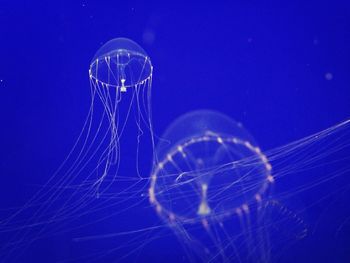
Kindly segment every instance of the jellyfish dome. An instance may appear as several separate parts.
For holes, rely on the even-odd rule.
[[[125,92],[127,88],[136,86],[142,84],[147,80],[151,78],[152,72],[152,66],[150,58],[144,50],[138,44],[131,40],[126,38],[115,38],[104,44],[96,53],[91,62],[89,71],[90,79],[107,87],[116,87]]]
[[[263,198],[273,181],[273,177],[271,173],[271,166],[251,135],[245,130],[243,126],[227,116],[217,112],[205,110],[200,110],[183,115],[173,122],[165,132],[156,150],[158,160],[151,174],[151,182],[149,190],[149,197],[158,214],[168,222],[175,222],[183,224],[200,222],[206,224],[212,221],[218,222],[230,216],[247,213],[252,206],[256,206]]]

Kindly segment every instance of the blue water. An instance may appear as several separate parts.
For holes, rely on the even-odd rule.
[[[8,216],[21,206],[44,185],[68,153],[80,132],[90,105],[89,65],[96,51],[107,41],[116,37],[126,37],[138,42],[146,51],[153,62],[152,105],[154,130],[159,137],[173,120],[186,112],[204,108],[219,111],[244,124],[263,151],[277,147],[325,129],[350,118],[350,4],[346,1],[293,1],[286,3],[271,0],[267,3],[241,1],[236,3],[156,3],[120,1],[105,3],[98,1],[66,1],[54,2],[1,0],[0,5],[0,58],[0,137],[0,204],[2,216]],[[4,262],[58,262],[86,256],[76,262],[113,262],[124,256],[124,262],[163,262],[170,258],[170,262],[189,261],[182,246],[171,230],[150,231],[140,237],[146,240],[155,235],[159,238],[133,253],[134,245],[128,245],[116,251],[112,248],[129,243],[134,234],[110,238],[98,238],[91,241],[77,242],[75,238],[127,231],[163,224],[151,206],[146,202],[139,205],[137,211],[131,210],[114,217],[102,220],[115,209],[127,208],[128,204],[94,213],[88,217],[79,218],[75,223],[63,221],[58,228],[68,231],[25,244],[26,249],[9,251],[6,245],[12,234],[7,232],[0,235],[2,249],[0,255],[10,255]],[[342,176],[340,181],[333,181],[327,186],[307,191],[305,195],[299,195],[293,201],[308,210],[304,198],[321,198],[332,192],[331,197],[317,205],[304,216],[310,227],[310,235],[298,242],[290,241],[281,254],[282,262],[350,262],[350,210],[348,206],[350,181],[349,176]],[[292,178],[291,185],[304,185],[308,181],[302,177]],[[92,224],[74,231],[70,228],[92,222]],[[330,166],[341,171],[345,162]],[[94,258],[93,253],[102,253],[104,257]],[[124,136],[126,144],[135,138]],[[147,175],[152,166],[145,166],[144,170]],[[337,194],[338,187],[346,185],[341,191]],[[322,225],[315,230],[316,221]],[[340,234],[333,232],[340,227]],[[288,181],[283,187],[288,190]],[[21,215],[23,220],[29,213]],[[337,146],[342,145],[340,137]],[[349,164],[343,167],[349,171]],[[139,194],[148,194],[146,190]]]

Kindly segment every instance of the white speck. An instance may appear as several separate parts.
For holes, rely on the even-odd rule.
[[[332,80],[333,78],[333,74],[329,72],[328,71],[325,75],[325,79],[328,80]]]

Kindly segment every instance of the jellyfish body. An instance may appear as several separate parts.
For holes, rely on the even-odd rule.
[[[122,92],[126,92],[128,88],[134,88],[146,82],[151,80],[153,67],[150,59],[146,53],[138,44],[127,38],[117,38],[109,41],[98,50],[92,60],[89,71],[91,81],[96,83],[101,87],[107,88],[112,87],[118,89]]]
[[[135,167],[136,161],[136,169],[130,171],[125,177],[139,180],[140,174],[137,166],[138,162],[140,137],[148,130],[151,138],[151,147],[153,143],[153,132],[151,118],[151,100],[152,66],[150,58],[140,46],[131,40],[124,38],[117,38],[108,42],[97,51],[90,64],[89,71],[91,94],[91,103],[82,129],[71,150],[56,171],[48,180],[44,186],[17,211],[3,219],[0,231],[14,233],[2,250],[7,253],[6,261],[13,257],[16,262],[13,251],[19,250],[24,251],[33,241],[57,232],[60,227],[59,223],[78,222],[82,214],[91,214],[100,209],[107,209],[96,202],[96,197],[108,198],[106,192],[118,179],[122,159],[126,154],[128,162]],[[128,138],[134,136],[136,150],[126,147],[124,151],[121,150],[122,145],[121,138],[126,133]],[[131,144],[129,139],[126,143]]]
[[[139,138],[144,132],[143,127],[146,127],[151,137],[151,145],[153,145],[153,132],[151,116],[151,95],[152,73],[153,69],[151,61],[149,57],[146,53],[138,44],[131,40],[126,38],[117,38],[109,41],[98,50],[92,60],[89,70],[89,74],[93,104],[97,95],[103,107],[102,119],[107,118],[108,132],[106,147],[101,153],[98,165],[100,175],[96,185],[99,187],[108,174],[112,174],[117,175],[121,160],[123,155],[121,151],[121,136],[126,132],[127,123],[130,116],[136,121],[137,137],[139,143]],[[138,162],[138,153],[139,146],[137,143],[136,150],[136,163]],[[139,177],[138,164],[136,164],[137,170],[136,172]],[[114,170],[110,171],[112,166],[114,166]],[[133,134],[128,134],[129,137]]]
[[[165,142],[161,143],[157,148],[158,163],[151,176],[150,201],[156,206],[157,210],[169,217],[178,217],[188,222],[205,219],[207,215],[210,219],[211,212],[217,216],[224,217],[243,209],[255,202],[260,201],[272,182],[271,166],[265,156],[245,129],[239,124],[219,113],[208,111],[195,111],[180,118],[171,125],[162,138]],[[193,195],[188,196],[181,193],[193,191]],[[181,138],[181,134],[186,136]]]
[[[244,227],[251,224],[252,214],[256,214],[274,181],[271,165],[250,134],[238,123],[226,116],[216,112],[203,110],[188,113],[173,122],[162,137],[162,140],[156,148],[158,162],[153,169],[149,191],[149,199],[159,215],[173,228],[178,236],[190,243],[188,247],[195,248],[196,254],[195,258],[199,256],[201,260],[221,259],[219,261],[232,261],[232,255],[237,255],[238,247],[232,242],[233,236],[245,236],[244,244],[247,252],[254,247],[253,239],[262,239],[260,231],[256,231],[257,236],[253,236],[247,232],[243,235]],[[227,221],[232,222],[232,217],[237,220],[234,232],[229,235],[225,225]],[[208,233],[206,237],[202,235],[203,230]],[[227,246],[223,242],[229,242]]]
[[[280,252],[298,240],[307,237],[309,225],[304,222],[304,213],[319,205],[319,196],[307,194],[311,188],[323,193],[330,193],[324,199],[336,194],[339,190],[332,190],[330,181],[346,180],[344,176],[349,174],[349,119],[329,128],[285,145],[268,151],[262,151],[253,138],[241,125],[225,115],[213,111],[201,110],[183,115],[173,122],[165,132],[156,148],[157,160],[150,175],[149,200],[158,215],[173,231],[182,245],[190,261],[217,262],[280,262]],[[348,183],[344,182],[344,193],[349,189]],[[298,199],[302,200],[302,204],[298,205]],[[323,171],[332,171],[329,175]],[[315,222],[307,222],[311,225]]]

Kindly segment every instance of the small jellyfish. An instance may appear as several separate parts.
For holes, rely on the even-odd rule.
[[[121,138],[126,132],[130,138],[133,134],[127,130],[129,127],[127,123],[130,117],[136,121],[135,129],[137,130],[137,140],[140,141],[140,137],[144,134],[144,126],[150,134],[151,140],[151,145],[153,145],[153,132],[151,116],[151,91],[153,67],[150,59],[146,52],[135,42],[126,38],[116,38],[109,41],[100,48],[96,53],[91,62],[89,70],[89,74],[93,104],[95,104],[96,96],[99,98],[104,110],[100,116],[100,122],[107,118],[108,134],[102,139],[107,142],[104,150],[101,151],[98,167],[101,175],[96,183],[99,187],[108,174],[118,175],[118,169],[123,158],[123,152],[121,152]],[[138,168],[139,146],[137,143],[136,150],[136,174],[141,177]],[[114,171],[111,171],[111,166],[114,166]]]
[[[150,59],[147,54],[138,44],[131,40],[126,38],[116,38],[109,41],[98,50],[91,61],[89,72],[90,79],[94,88],[115,88],[116,91],[123,92],[127,92],[127,89],[135,89],[140,88],[140,86],[146,83],[150,84],[152,77],[152,72],[153,68]]]
[[[326,72],[324,76],[325,78],[325,79],[329,81],[333,79],[333,74],[331,72],[327,72],[327,74]]]
[[[53,175],[47,180],[46,184],[21,207],[16,211],[1,220],[0,232],[13,233],[0,252],[8,251],[6,258],[2,257],[5,262],[14,256],[16,249],[23,251],[35,240],[56,231],[48,230],[49,226],[57,226],[60,222],[77,221],[84,214],[90,214],[102,207],[96,203],[96,196],[102,199],[110,195],[107,192],[118,178],[125,180],[140,180],[141,175],[138,168],[140,151],[139,147],[142,135],[149,134],[151,150],[153,149],[153,131],[151,117],[151,90],[153,66],[149,57],[143,49],[132,40],[125,38],[117,38],[109,41],[98,50],[92,59],[89,69],[89,73],[91,93],[91,103],[82,129],[71,150]],[[136,161],[136,170],[126,169],[129,173],[125,175],[119,173],[123,158],[133,167]],[[131,153],[131,139],[134,135],[136,147],[135,151]],[[126,133],[128,139],[126,144],[121,139]],[[127,195],[131,198],[139,193]],[[122,145],[127,150],[121,151]],[[114,196],[119,194],[114,192]]]

